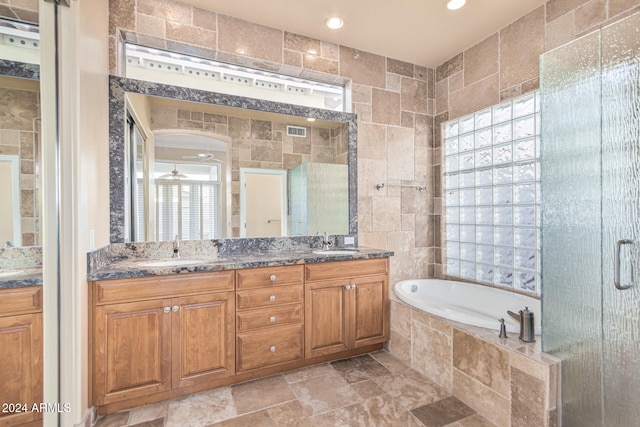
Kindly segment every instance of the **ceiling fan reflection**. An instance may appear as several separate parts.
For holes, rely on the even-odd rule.
[[[210,161],[214,161],[222,163],[226,163],[226,162],[219,159],[214,156],[214,154],[210,153],[198,153],[197,155],[193,156],[182,156],[183,159],[197,159],[201,163],[209,162]]]

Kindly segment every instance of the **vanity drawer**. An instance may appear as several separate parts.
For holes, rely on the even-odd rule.
[[[352,277],[384,274],[388,274],[388,258],[372,259],[321,263],[307,264],[305,265],[307,281],[313,281],[326,280],[340,278],[340,279]]]
[[[238,311],[236,325],[238,332],[244,332],[257,329],[278,327],[287,324],[302,323],[304,319],[304,308],[302,304],[295,304],[270,308],[239,312]]]
[[[242,290],[236,290],[236,310],[242,310],[275,306],[284,304],[299,303],[303,303],[304,293],[303,285],[294,285],[292,286],[286,286],[262,289]]]
[[[178,296],[190,295],[222,291],[234,291],[234,278],[233,271],[192,274],[180,274],[169,276],[161,276],[99,281],[95,282],[95,297],[97,305]]]
[[[278,286],[302,283],[304,278],[304,267],[301,265],[296,265],[292,266],[282,266],[258,268],[241,270],[236,270],[236,281],[238,289],[260,288],[265,287]]]
[[[37,286],[33,287],[11,288],[0,290],[0,317],[19,314],[33,313],[42,311],[42,286]]]
[[[266,331],[258,331],[238,334],[236,343],[237,361],[237,372],[241,372],[292,361],[304,359],[304,329],[303,325],[296,325],[294,326],[284,326]]]

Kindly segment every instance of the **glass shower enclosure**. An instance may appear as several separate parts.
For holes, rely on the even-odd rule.
[[[635,426],[640,424],[640,212],[640,14],[637,13],[547,53],[541,58],[542,128],[542,274],[543,350],[562,359],[562,409],[563,427]]]

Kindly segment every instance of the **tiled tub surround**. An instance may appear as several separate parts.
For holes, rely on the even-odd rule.
[[[560,360],[541,352],[539,336],[536,343],[525,344],[519,341],[517,334],[510,334],[507,339],[500,339],[496,331],[452,322],[423,312],[398,301],[392,294],[391,309],[391,339],[389,349],[391,353],[460,400],[499,427],[548,427],[557,426],[560,420],[558,412],[559,404]]]

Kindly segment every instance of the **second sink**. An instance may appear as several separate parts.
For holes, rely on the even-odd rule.
[[[173,259],[169,260],[155,261],[143,262],[138,265],[145,267],[164,267],[183,266],[201,263],[202,261],[197,260],[179,259]]]
[[[358,250],[356,249],[329,249],[327,250],[314,250],[313,252],[314,254],[327,255],[351,255],[358,252]]]

